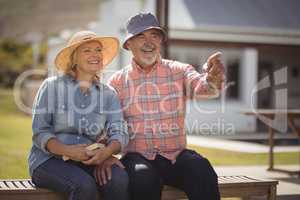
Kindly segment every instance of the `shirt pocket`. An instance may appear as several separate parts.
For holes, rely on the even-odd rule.
[[[74,128],[74,118],[75,116],[73,112],[72,116],[68,110],[67,104],[63,104],[65,105],[62,105],[58,108],[56,114],[55,112],[54,121],[55,132],[61,132],[68,131]]]
[[[180,91],[182,91],[182,89],[181,85],[176,82],[166,82],[159,85],[160,97],[159,106],[160,112],[161,112],[167,115],[176,113],[182,106],[181,104],[180,106],[182,95]]]
[[[88,117],[89,124],[88,125],[87,135],[93,136],[97,136],[101,133],[104,128],[106,124],[107,117],[105,112],[97,109],[93,111],[92,111]]]

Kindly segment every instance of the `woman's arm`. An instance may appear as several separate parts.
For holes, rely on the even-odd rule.
[[[128,143],[129,138],[128,134],[127,125],[123,118],[123,112],[120,105],[119,99],[115,91],[111,90],[110,90],[108,94],[105,95],[108,97],[107,103],[108,101],[108,104],[106,108],[107,112],[106,114],[107,118],[106,125],[106,130],[108,138],[107,141],[108,145],[104,148],[91,152],[90,150],[89,155],[93,155],[93,157],[89,160],[82,163],[84,163],[88,165],[94,164],[98,165],[111,156],[115,154],[117,154],[122,151],[122,150]]]
[[[71,145],[67,145],[62,143],[58,140],[56,138],[52,138],[50,139],[49,139],[46,145],[47,150],[52,153],[56,155],[62,156],[66,156],[70,158],[71,160],[80,161],[84,161],[88,160],[91,156],[92,155],[88,155],[88,150],[86,150],[87,145],[85,144]]]
[[[33,134],[32,139],[33,143],[35,146],[43,151],[48,154],[52,152],[47,151],[46,145],[49,139],[57,137],[53,133],[53,126],[54,100],[55,98],[54,79],[49,79],[48,77],[42,84],[39,89],[35,98],[33,106],[32,121],[32,130]]]
[[[74,160],[82,161],[91,158],[86,153],[87,150],[85,150],[86,145],[66,145],[60,142],[56,137],[54,133],[53,116],[55,112],[55,98],[56,100],[55,91],[55,78],[47,78],[42,84],[39,89],[37,94],[33,105],[32,124],[33,138],[32,136],[33,143],[36,147],[48,154],[63,155],[67,156]]]

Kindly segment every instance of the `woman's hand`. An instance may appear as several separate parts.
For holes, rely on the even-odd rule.
[[[114,154],[115,154],[119,153],[121,148],[121,144],[116,140],[112,140],[106,147],[102,148],[92,151],[87,151],[87,154],[92,157],[88,160],[81,162],[87,165],[99,165],[105,161],[103,160],[105,160]]]
[[[85,161],[90,159],[91,157],[92,156],[88,154],[88,150],[86,149],[87,145],[85,144],[78,144],[76,145],[68,145],[67,150],[66,156],[72,160],[77,161]]]

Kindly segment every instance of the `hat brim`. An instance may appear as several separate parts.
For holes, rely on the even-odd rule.
[[[107,66],[114,58],[118,53],[119,49],[119,41],[117,38],[113,37],[96,37],[82,41],[79,42],[66,47],[60,50],[55,59],[55,65],[58,70],[65,72],[69,71],[71,67],[71,56],[76,49],[81,45],[88,42],[92,41],[96,41],[101,43],[103,48],[102,49],[101,53],[103,58],[102,63],[103,61],[103,67]]]
[[[124,49],[129,50],[127,46],[127,41],[139,34],[147,30],[154,29],[158,30],[162,33],[163,39],[163,41],[166,41],[167,37],[166,39],[166,33],[162,28],[155,26],[147,26],[147,28],[141,29],[141,30],[134,33],[128,33],[128,34],[125,39],[122,46]]]

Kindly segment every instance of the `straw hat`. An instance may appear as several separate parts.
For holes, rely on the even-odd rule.
[[[72,64],[71,57],[74,51],[77,48],[84,43],[92,41],[97,41],[101,43],[103,48],[102,50],[103,62],[103,67],[109,64],[117,54],[119,49],[119,41],[117,38],[113,37],[101,37],[97,36],[94,32],[90,31],[79,31],[72,36],[68,42],[67,46],[60,50],[55,59],[55,65],[57,69],[62,71],[65,72],[69,71],[72,66],[70,65]]]
[[[128,40],[145,31],[151,29],[155,29],[161,32],[164,42],[166,39],[166,33],[160,26],[158,21],[155,16],[151,13],[139,13],[128,19],[126,26],[126,37],[122,45],[124,49],[128,50],[127,43]]]

